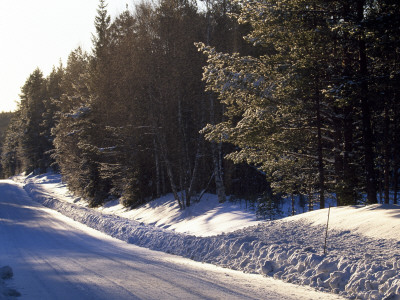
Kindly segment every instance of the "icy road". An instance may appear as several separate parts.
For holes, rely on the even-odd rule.
[[[339,296],[318,292],[311,289],[286,283],[259,275],[252,275],[196,262],[175,256],[142,248],[114,239],[43,207],[30,199],[22,187],[11,181],[0,181],[0,266],[9,265],[13,268],[14,278],[5,282],[8,286],[19,291],[22,295],[19,299],[138,299],[341,299]]]

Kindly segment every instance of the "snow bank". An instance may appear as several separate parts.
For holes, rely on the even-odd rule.
[[[61,200],[56,194],[41,190],[38,184],[28,181],[24,187],[31,197],[42,204],[86,225],[129,243],[182,256],[193,259],[251,273],[260,273],[289,282],[311,286],[317,289],[360,299],[400,299],[400,240],[391,238],[379,239],[364,234],[362,223],[357,225],[355,231],[336,225],[329,231],[328,254],[323,256],[323,247],[325,228],[321,221],[327,217],[327,209],[305,214],[301,217],[296,217],[263,223],[215,236],[202,237],[175,232],[118,216],[109,214]],[[383,209],[385,213],[379,214],[381,224],[386,224],[381,230],[398,227],[400,218],[393,217],[400,213],[399,207],[374,206],[369,210],[365,210],[364,218],[368,218],[373,223],[376,219],[371,211]],[[360,215],[354,220],[361,219],[364,211],[354,207],[347,210],[347,218],[352,218],[352,212]]]
[[[224,232],[237,230],[251,225],[255,225],[261,222],[257,220],[254,212],[249,212],[243,211],[240,207],[229,202],[219,203],[216,195],[208,194],[204,194],[200,202],[193,202],[191,206],[182,211],[179,208],[178,202],[174,200],[172,193],[152,201],[136,209],[130,210],[123,207],[117,200],[106,204],[105,206],[97,209],[103,213],[118,215],[125,218],[134,220],[166,229],[188,234],[199,236],[208,236],[220,234]]]
[[[329,227],[340,230],[351,230],[352,232],[378,239],[395,239],[400,241],[400,222],[398,221],[400,218],[400,207],[396,205],[390,204],[385,205],[377,204],[376,205],[362,206],[351,206],[331,208],[330,215],[330,220]],[[327,210],[317,210],[306,214],[302,214],[287,218],[287,220],[307,220],[314,225],[325,225],[327,221]]]
[[[182,211],[171,193],[154,200],[133,210],[125,208],[118,200],[110,201],[103,206],[95,209],[103,214],[109,214],[135,220],[145,224],[152,225],[162,228],[188,234],[199,236],[209,236],[237,230],[249,226],[258,224],[263,221],[257,220],[254,212],[245,210],[238,204],[234,204],[228,201],[224,203],[219,203],[217,195],[205,193],[199,202],[193,201],[191,206]],[[88,202],[78,197],[71,196],[66,186],[61,181],[61,175],[49,173],[42,175],[25,177],[21,176],[13,178],[17,181],[33,183],[37,185],[36,189],[40,189],[42,194],[48,194],[60,200],[86,207],[88,206]]]
[[[19,297],[20,293],[13,289],[7,287],[4,281],[4,280],[13,278],[13,273],[12,268],[8,266],[5,266],[0,268],[0,299],[15,299],[15,297]]]

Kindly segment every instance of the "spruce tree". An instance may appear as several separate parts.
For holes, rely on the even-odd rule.
[[[40,172],[45,172],[46,166],[44,156],[46,142],[44,137],[41,134],[41,126],[42,114],[45,112],[44,101],[47,97],[46,92],[46,81],[42,73],[39,69],[36,69],[28,78],[21,90],[20,117],[22,125],[21,131],[24,133],[19,137],[21,137],[18,154],[22,162],[22,169],[28,173],[35,171]]]

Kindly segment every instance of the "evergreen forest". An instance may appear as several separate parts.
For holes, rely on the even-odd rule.
[[[315,203],[324,208],[328,197],[336,197],[338,205],[399,203],[400,134],[400,3],[396,0],[200,0],[170,0],[144,1],[112,20],[108,13],[106,0],[100,0],[96,18],[91,52],[78,48],[71,51],[66,65],[55,66],[50,74],[45,76],[40,69],[33,70],[22,87],[17,112],[0,116],[0,121],[9,124],[2,137],[1,173],[5,178],[22,172],[38,174],[50,171],[60,172],[64,181],[72,192],[88,200],[91,207],[99,206],[112,199],[118,199],[127,207],[135,207],[171,192],[182,210],[199,200],[205,191],[217,194],[220,202],[224,202],[230,194],[261,203],[275,204],[285,197],[302,197],[312,210]]]

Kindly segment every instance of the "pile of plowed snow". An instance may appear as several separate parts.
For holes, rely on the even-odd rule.
[[[21,295],[19,292],[14,289],[7,287],[7,286],[4,280],[10,279],[13,277],[13,273],[12,268],[8,266],[5,266],[0,268],[0,299],[15,299]]]
[[[400,299],[400,211],[399,206],[374,205],[365,207],[347,207],[331,208],[326,254],[324,254],[324,243],[328,208],[276,221],[259,222],[254,225],[237,230],[232,219],[222,234],[207,237],[202,231],[198,236],[181,233],[147,224],[151,223],[170,228],[178,228],[168,210],[160,210],[152,215],[148,210],[138,221],[110,213],[104,213],[107,208],[102,210],[90,209],[81,205],[74,204],[75,199],[65,193],[66,189],[53,176],[46,182],[46,176],[25,178],[23,183],[26,191],[37,201],[50,208],[54,209],[71,218],[119,239],[141,246],[174,254],[246,272],[263,274],[294,283],[309,285],[317,289],[336,293],[349,297],[356,297],[360,299]],[[212,228],[222,225],[217,222],[218,209],[208,216],[210,232],[215,234]],[[196,212],[193,207],[189,218],[195,219]],[[134,211],[129,213],[132,217],[141,215]],[[151,222],[145,219],[144,215],[151,215]],[[159,220],[165,220],[160,223],[156,222],[157,214]],[[182,222],[182,217],[174,220]],[[208,221],[202,220],[204,227]]]

